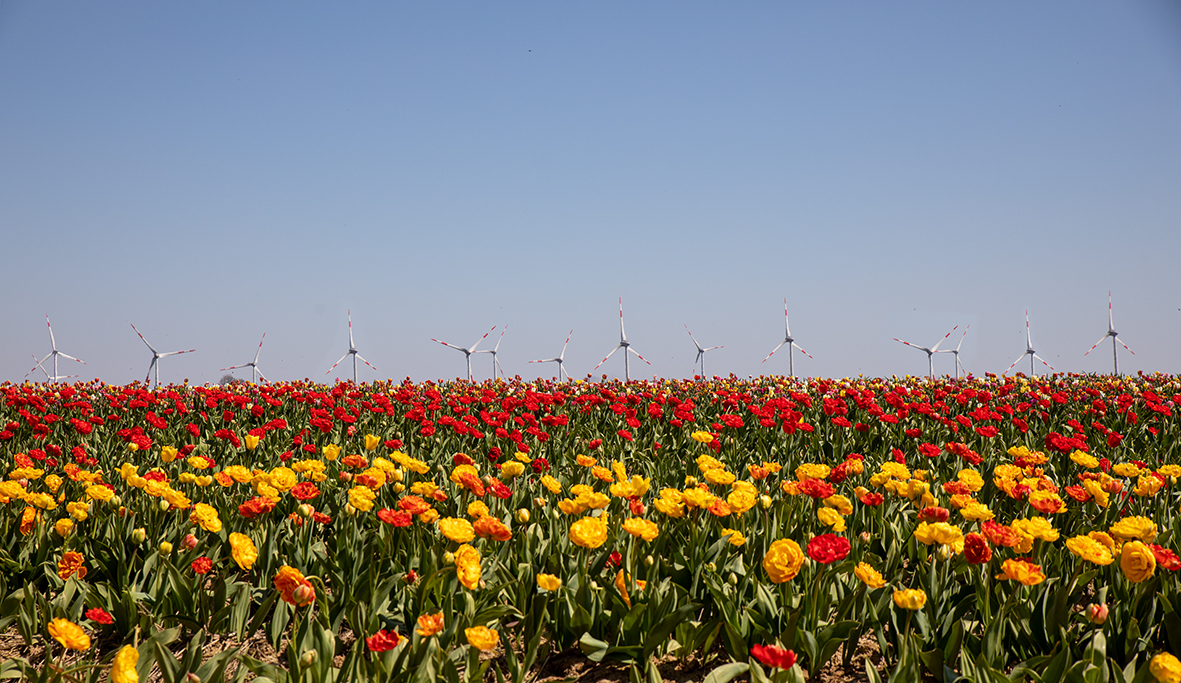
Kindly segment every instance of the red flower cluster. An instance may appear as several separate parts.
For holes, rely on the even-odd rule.
[[[750,652],[758,661],[767,666],[776,668],[789,669],[796,663],[796,657],[794,651],[781,648],[774,646],[765,646],[757,643],[750,648]]]
[[[849,554],[851,547],[847,538],[833,534],[823,534],[812,539],[807,546],[807,553],[810,558],[821,564],[827,564],[844,559]]]
[[[395,648],[404,639],[397,633],[383,629],[366,639],[366,644],[370,651],[381,653]]]

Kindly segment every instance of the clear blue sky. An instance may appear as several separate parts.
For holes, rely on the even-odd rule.
[[[618,342],[617,298],[623,296],[629,342],[652,362],[632,375],[689,376],[696,352],[683,324],[705,345],[726,345],[706,357],[709,374],[787,373],[786,350],[759,364],[783,336],[782,300],[789,298],[793,335],[816,359],[797,358],[796,373],[821,376],[926,374],[926,357],[891,338],[931,345],[955,325],[972,325],[960,357],[971,372],[1001,372],[1025,349],[1024,310],[1029,309],[1038,353],[1062,371],[1110,371],[1110,346],[1082,355],[1106,330],[1107,291],[1114,292],[1116,327],[1137,356],[1121,355],[1121,370],[1181,371],[1181,5],[1175,2],[813,3],[809,2],[381,3],[77,3],[0,1],[0,379],[19,380],[50,347],[43,316],[50,314],[61,350],[90,362],[67,369],[116,383],[143,377],[151,356],[128,325],[134,323],[161,351],[197,347],[197,353],[163,359],[162,381],[216,382],[225,366],[248,362],[266,331],[260,366],[273,379],[319,378],[347,348],[346,310],[351,308],[358,349],[379,369],[360,378],[453,378],[464,373],[463,355],[429,341],[431,337],[467,346],[494,325],[509,325],[499,354],[505,370],[528,378],[557,372],[525,361],[556,355],[573,327],[566,367],[582,377]],[[490,376],[490,357],[474,357],[477,379]],[[596,373],[623,374],[618,353]],[[939,356],[936,371],[951,373],[951,356]]]

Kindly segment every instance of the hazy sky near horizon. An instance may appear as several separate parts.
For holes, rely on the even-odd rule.
[[[1181,372],[1181,4],[1166,1],[1001,3],[608,2],[588,3],[78,3],[0,1],[0,380],[19,381],[50,348],[44,315],[51,317],[59,349],[89,363],[62,362],[61,372],[121,383],[143,378],[152,356],[130,328],[132,323],[161,351],[197,348],[196,353],[162,359],[161,381],[217,382],[223,367],[250,362],[265,331],[259,366],[273,380],[351,376],[351,368],[324,373],[349,348],[345,312],[351,308],[357,348],[379,371],[361,366],[360,379],[447,379],[465,374],[463,355],[430,339],[468,346],[493,326],[508,326],[498,356],[509,375],[554,376],[558,369],[526,362],[557,355],[572,328],[566,368],[583,377],[619,342],[617,299],[623,298],[629,342],[653,364],[632,363],[632,377],[691,376],[695,352],[684,325],[706,346],[708,374],[786,374],[786,349],[759,363],[783,338],[782,300],[789,299],[793,336],[815,359],[796,356],[796,374],[822,376],[926,374],[926,356],[891,339],[931,345],[958,324],[964,365],[973,373],[1002,372],[1025,348],[1024,310],[1029,309],[1036,350],[1060,371],[1111,371],[1111,344],[1082,355],[1107,329],[1107,292],[1113,291],[1116,329],[1137,355],[1120,351],[1120,370]],[[477,380],[491,376],[491,358],[472,357]],[[618,353],[594,374],[623,375]],[[936,356],[936,372],[951,373],[951,356]]]

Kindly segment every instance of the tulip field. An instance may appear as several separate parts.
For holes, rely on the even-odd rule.
[[[659,662],[694,661],[705,681],[801,681],[850,664],[858,642],[877,651],[850,675],[868,681],[1181,681],[1180,448],[1177,376],[1135,376],[982,377],[962,380],[738,378],[633,382],[243,383],[220,386],[0,384],[0,630],[21,652],[0,662],[0,678],[40,681],[531,681],[557,656],[616,666],[632,681],[661,681]],[[262,637],[280,656],[260,659],[242,645]]]

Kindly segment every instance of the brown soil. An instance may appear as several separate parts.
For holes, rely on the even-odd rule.
[[[576,649],[552,655],[536,672],[532,683],[625,683],[629,680],[628,666],[614,663],[592,663]],[[875,636],[871,633],[864,635],[857,644],[848,669],[842,666],[843,648],[839,650],[824,669],[806,679],[820,683],[859,683],[867,680],[864,663],[867,658],[885,679],[887,675]],[[261,632],[243,643],[230,636],[210,636],[205,644],[204,655],[206,659],[219,652],[241,646],[241,652],[263,662],[283,665],[284,659],[281,654],[286,643],[281,643],[279,652],[273,648]],[[683,658],[667,657],[657,662],[661,677],[667,683],[691,683],[702,680],[710,670],[724,662],[723,654],[706,663],[697,657]],[[39,668],[44,664],[45,652],[43,646],[36,644],[30,650],[15,628],[0,634],[0,661],[20,656]],[[90,650],[83,653],[69,652],[65,659],[66,666],[87,660],[99,661],[113,652],[119,644],[95,639]],[[171,650],[178,655],[183,651],[183,643],[175,643]],[[148,680],[153,682],[161,680],[159,671],[155,669]],[[227,671],[227,678],[233,675],[238,665],[232,662]],[[62,654],[55,645],[51,653],[55,659]],[[341,635],[349,643],[354,639],[350,632]],[[338,657],[335,663],[339,665],[344,657]],[[742,676],[739,681],[749,680]]]

